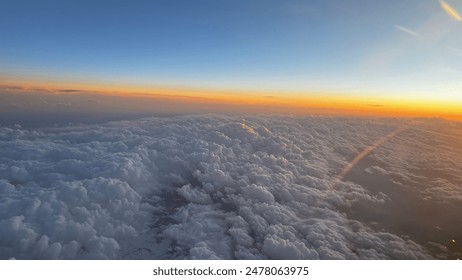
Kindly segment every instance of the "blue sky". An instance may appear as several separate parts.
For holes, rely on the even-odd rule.
[[[286,91],[318,91],[357,92],[372,94],[405,94],[432,98],[439,91],[439,98],[461,99],[458,93],[462,91],[462,23],[449,15],[441,7],[441,2],[432,0],[370,1],[363,0],[289,1],[260,0],[254,1],[233,0],[162,1],[32,1],[2,1],[0,12],[0,74],[4,76],[37,77],[42,79],[87,82],[119,83],[144,86],[176,86],[205,88]],[[445,1],[457,10],[462,12],[462,1]]]

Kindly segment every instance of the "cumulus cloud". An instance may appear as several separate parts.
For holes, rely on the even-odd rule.
[[[243,259],[416,259],[432,258],[428,250],[406,236],[373,227],[350,216],[349,209],[356,204],[381,205],[390,200],[386,193],[371,191],[360,184],[348,181],[333,183],[335,176],[362,150],[403,124],[401,120],[377,120],[333,118],[252,117],[245,118],[205,115],[168,118],[151,118],[89,126],[78,126],[38,130],[0,127],[0,259],[134,259],[138,258]],[[380,165],[370,167],[366,172],[392,175],[395,170],[383,162],[388,158],[379,150],[372,155]],[[453,188],[453,183],[439,180],[439,188]],[[398,161],[397,166],[411,168],[409,162]],[[413,179],[411,171],[399,173]]]

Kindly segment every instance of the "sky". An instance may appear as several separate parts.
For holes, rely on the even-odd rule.
[[[462,105],[462,0],[414,0],[368,1],[364,0],[290,1],[261,0],[249,1],[202,0],[196,1],[105,1],[57,1],[7,0],[2,2],[0,13],[0,85],[4,87],[45,89],[131,92],[216,98],[229,100],[242,99],[247,103],[252,97],[256,103],[268,102],[293,104],[304,102],[326,107],[336,107],[331,104],[361,104],[372,108],[393,107],[394,111],[412,107],[434,108],[432,112],[457,114]]]

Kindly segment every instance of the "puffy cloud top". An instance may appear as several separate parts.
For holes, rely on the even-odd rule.
[[[376,191],[349,180],[336,181],[335,176],[363,149],[403,125],[403,121],[334,118],[251,117],[246,119],[210,115],[169,118],[152,118],[95,125],[36,130],[0,127],[0,259],[115,259],[119,258],[272,259],[421,259],[433,257],[425,246],[398,232],[389,232],[352,215],[356,205],[382,205],[392,198],[386,192]],[[413,145],[420,142],[425,152],[435,154],[434,163],[438,171],[452,176],[435,176],[432,186],[416,191],[416,196],[428,199],[461,201],[462,192],[453,186],[462,182],[460,157],[451,149],[431,149],[436,136],[422,122],[418,128],[411,128],[400,136],[401,142]],[[391,177],[405,185],[422,179],[413,171],[428,161],[416,153],[402,159],[405,147],[385,143],[392,155],[379,148],[370,156],[378,166],[370,166],[364,173]],[[441,150],[449,157],[444,160]]]

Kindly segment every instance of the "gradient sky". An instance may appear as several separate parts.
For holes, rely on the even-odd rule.
[[[461,0],[438,1],[434,0],[331,0],[295,1],[251,0],[141,1],[95,0],[63,1],[3,0],[0,11],[0,76],[5,84],[21,81],[39,81],[51,83],[100,84],[131,87],[174,87],[185,88],[253,91],[283,96],[289,92],[302,96],[320,92],[326,96],[365,96],[369,98],[438,101],[462,105],[462,41]]]

